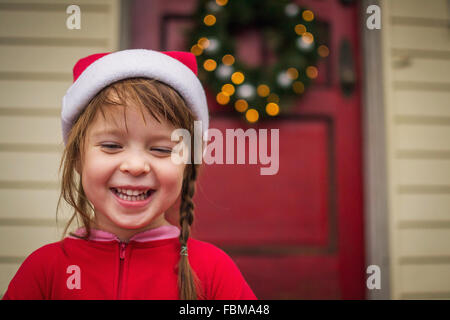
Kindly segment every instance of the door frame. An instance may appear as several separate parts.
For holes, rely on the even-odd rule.
[[[364,212],[366,266],[373,265],[379,266],[381,271],[381,289],[375,289],[371,290],[366,287],[366,299],[382,299],[386,300],[391,298],[390,287],[389,222],[388,200],[387,157],[385,106],[384,96],[382,62],[383,58],[382,39],[382,30],[369,30],[366,26],[367,15],[366,10],[369,5],[377,5],[381,8],[380,0],[362,0],[359,8],[360,18],[360,38],[363,72],[362,76],[363,144],[363,171],[364,177],[363,181],[365,193]],[[381,11],[381,15],[387,13]],[[382,22],[381,28],[385,27]]]

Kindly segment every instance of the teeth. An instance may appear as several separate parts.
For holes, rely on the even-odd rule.
[[[138,191],[140,190],[135,190],[127,189],[117,188],[116,190],[120,193],[124,194],[125,195],[132,196],[145,195],[145,193],[149,190],[144,190]]]
[[[147,198],[146,194],[136,195],[138,196],[132,195],[126,195],[122,193],[117,193],[116,191],[117,196],[124,200],[131,201],[136,201],[145,200]],[[119,190],[118,188],[117,190]]]

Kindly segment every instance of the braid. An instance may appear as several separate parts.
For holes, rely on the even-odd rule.
[[[194,271],[191,267],[189,263],[187,249],[187,243],[190,233],[190,229],[194,219],[194,204],[192,199],[195,191],[195,183],[197,176],[197,165],[192,164],[187,167],[187,175],[183,182],[181,195],[180,216],[180,222],[181,230],[179,238],[182,250],[181,252],[178,270],[179,294],[181,300],[196,300],[203,297],[198,279]]]

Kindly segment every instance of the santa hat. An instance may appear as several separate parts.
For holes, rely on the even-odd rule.
[[[208,109],[204,90],[197,76],[197,64],[195,56],[188,52],[173,51],[167,52],[161,52],[143,49],[132,49],[115,52],[94,54],[81,59],[76,63],[73,69],[74,82],[68,90],[63,98],[61,115],[62,129],[64,142],[66,145],[69,132],[78,116],[84,109],[95,95],[111,83],[128,78],[142,77],[155,79],[169,85],[179,93],[202,125],[202,136],[204,140],[209,123]]]

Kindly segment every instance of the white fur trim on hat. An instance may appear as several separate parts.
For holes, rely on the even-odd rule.
[[[131,49],[111,53],[100,58],[86,68],[68,90],[63,98],[61,115],[61,119],[64,143],[66,144],[69,132],[77,117],[96,94],[111,83],[128,78],[139,77],[143,77],[155,79],[169,85],[177,91],[184,99],[193,112],[202,123],[203,138],[204,137],[209,125],[208,107],[204,90],[198,78],[188,67],[178,60],[163,53],[151,50],[141,49]]]

